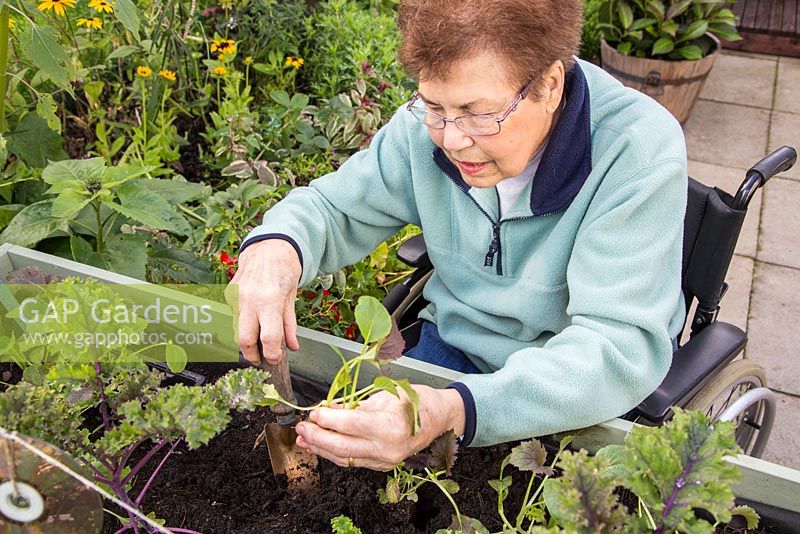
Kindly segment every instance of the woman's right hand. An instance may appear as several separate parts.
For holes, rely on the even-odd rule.
[[[233,305],[235,318],[238,308],[238,340],[240,349],[245,358],[256,366],[261,363],[258,345],[259,339],[263,348],[263,359],[274,366],[281,362],[283,342],[291,350],[298,350],[295,304],[298,282],[303,271],[297,253],[290,243],[282,239],[268,239],[250,245],[239,255],[237,271],[230,284],[238,286],[238,295],[228,299]]]

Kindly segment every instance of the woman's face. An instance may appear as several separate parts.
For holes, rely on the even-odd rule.
[[[564,85],[564,68],[559,60],[543,76],[539,100],[532,93],[520,102],[516,110],[510,113],[501,124],[501,132],[491,136],[468,136],[452,122],[447,122],[444,129],[427,128],[432,140],[458,168],[464,181],[472,187],[484,188],[493,186],[504,179],[519,175],[544,142],[554,122],[554,115],[560,103]],[[478,56],[456,64],[446,78],[431,77],[421,79],[418,92],[426,108],[450,119],[465,115],[489,113],[501,117],[517,97],[522,88],[509,81],[501,62],[496,54],[485,52]]]

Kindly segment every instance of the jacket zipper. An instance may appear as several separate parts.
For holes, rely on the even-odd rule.
[[[496,275],[503,275],[500,233],[502,223],[517,221],[533,218],[548,216],[558,212],[558,210],[543,214],[532,215],[507,219],[502,219],[496,222],[467,191],[459,187],[470,199],[484,216],[489,220],[492,225],[492,240],[490,244],[484,260],[484,267],[490,267],[494,265],[494,257],[497,256]],[[452,176],[446,173],[451,180],[455,182]],[[499,205],[499,192],[498,195],[498,207]]]

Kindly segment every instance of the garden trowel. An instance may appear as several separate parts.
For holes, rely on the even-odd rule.
[[[273,471],[275,475],[287,475],[289,491],[312,491],[317,489],[319,480],[318,469],[318,457],[297,446],[296,442],[297,434],[294,428],[299,419],[295,409],[285,404],[280,403],[270,407],[270,411],[276,416],[276,422],[267,424],[264,430]],[[293,404],[297,403],[292,387],[289,370],[287,350],[284,344],[281,362],[277,365],[270,365],[263,358],[260,367],[270,373],[270,381],[282,398]]]

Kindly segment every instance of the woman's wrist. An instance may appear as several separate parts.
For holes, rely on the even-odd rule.
[[[462,436],[464,432],[466,419],[465,409],[461,395],[455,389],[443,389],[427,388],[429,394],[425,396],[427,401],[423,409],[426,413],[422,422],[424,428],[426,422],[431,426],[427,432],[423,429],[427,439],[425,446],[440,435],[452,429],[456,436]]]

